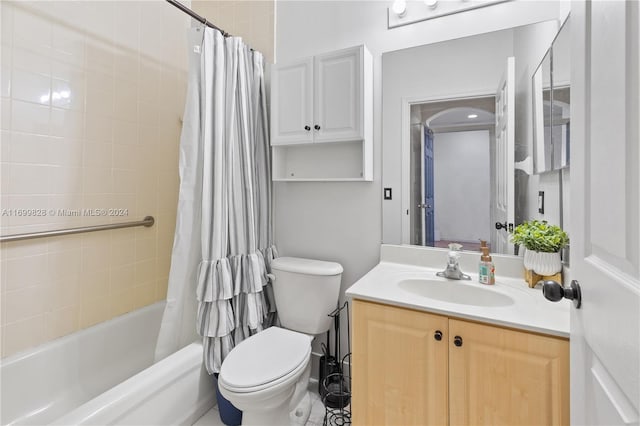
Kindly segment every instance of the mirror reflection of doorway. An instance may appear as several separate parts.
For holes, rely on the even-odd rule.
[[[421,168],[422,178],[421,180],[422,184],[421,193],[422,203],[418,207],[424,212],[421,216],[422,222],[422,245],[431,247],[435,246],[435,225],[434,206],[435,202],[434,197],[434,151],[433,147],[434,141],[434,135],[432,130],[426,125],[422,125],[422,141],[421,145],[422,151],[422,161]]]
[[[412,244],[436,247],[446,247],[453,242],[462,244],[464,250],[478,250],[481,239],[490,242],[492,209],[495,187],[492,183],[495,179],[494,155],[495,135],[495,97],[484,97],[431,102],[411,106],[411,203],[410,220]]]

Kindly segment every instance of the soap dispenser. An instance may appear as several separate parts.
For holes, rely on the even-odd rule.
[[[489,249],[486,244],[486,241],[481,241],[481,245],[480,248],[482,253],[479,264],[479,282],[482,284],[491,285],[495,284],[495,267],[489,254]]]

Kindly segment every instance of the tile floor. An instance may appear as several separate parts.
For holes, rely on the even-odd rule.
[[[318,394],[314,392],[310,392],[312,403],[312,410],[309,418],[305,426],[322,426],[325,413],[325,408]],[[193,424],[193,426],[224,426],[220,418],[217,406],[210,410]]]

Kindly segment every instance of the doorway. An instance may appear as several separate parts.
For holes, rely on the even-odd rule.
[[[462,244],[465,250],[477,250],[481,239],[491,243],[492,208],[495,189],[494,149],[495,145],[495,96],[487,96],[443,101],[428,102],[411,105],[410,154],[410,228],[411,244],[446,248],[452,242]]]

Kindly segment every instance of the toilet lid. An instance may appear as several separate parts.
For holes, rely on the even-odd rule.
[[[319,276],[333,276],[343,273],[343,268],[339,263],[310,259],[290,257],[281,257],[271,260],[271,269],[276,270],[295,273]]]
[[[220,372],[220,376],[224,383],[234,388],[251,388],[269,383],[286,376],[308,360],[311,350],[310,339],[307,335],[277,327],[271,327],[239,343],[224,360]]]

